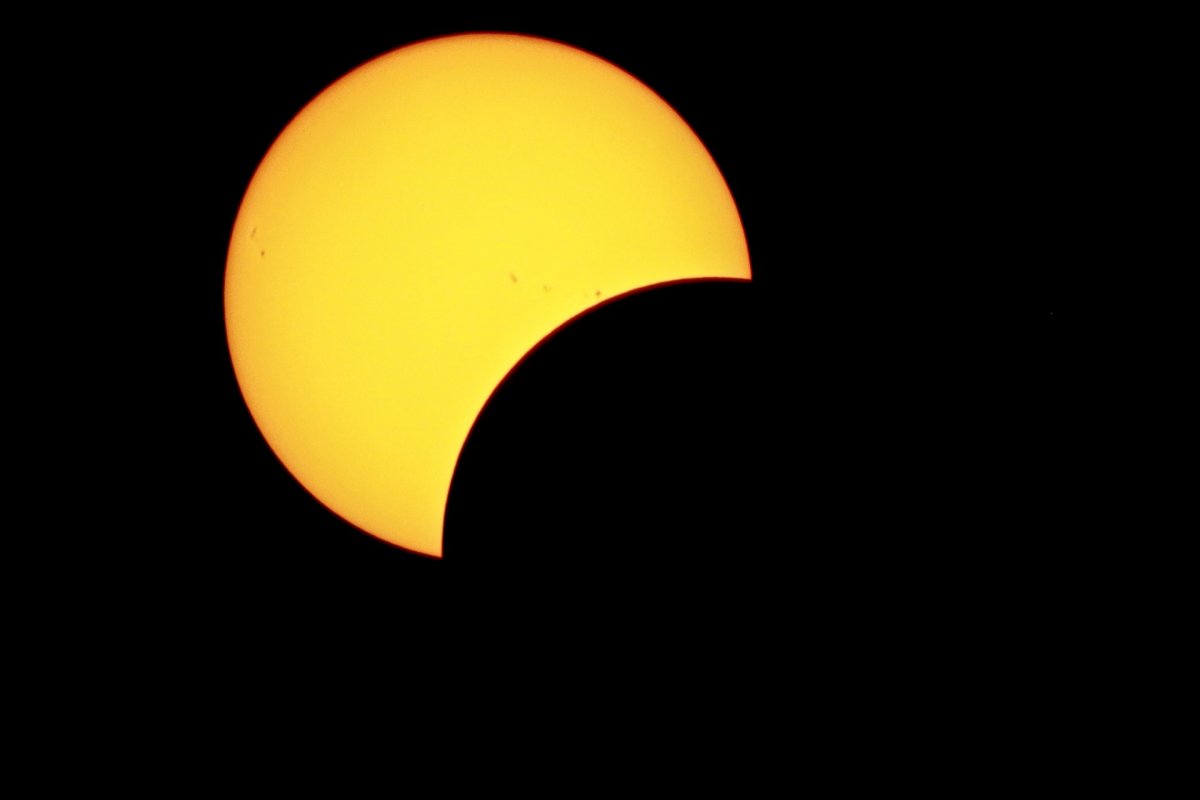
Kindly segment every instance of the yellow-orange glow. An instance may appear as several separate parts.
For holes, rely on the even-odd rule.
[[[252,415],[280,460],[314,496],[343,518],[384,540],[425,554],[441,555],[443,514],[458,455],[480,410],[510,369],[549,332],[595,304],[633,290],[679,279],[751,277],[741,222],[724,180],[703,145],[675,112],[639,81],[597,57],[557,43],[516,35],[472,34],[427,41],[396,50],[355,70],[319,95],[289,124],[266,155],[247,190],[233,230],[224,285],[227,334],[237,378]]]

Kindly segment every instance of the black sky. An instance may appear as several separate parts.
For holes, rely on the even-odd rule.
[[[1060,520],[1070,375],[1071,280],[1081,239],[1096,235],[1086,214],[1088,133],[1102,76],[1089,69],[1085,20],[1014,14],[927,18],[900,11],[802,12],[794,22],[736,12],[654,20],[597,11],[569,14],[295,14],[284,23],[261,14],[210,15],[94,40],[87,50],[95,69],[62,90],[83,144],[77,206],[97,222],[92,235],[98,338],[88,344],[79,384],[99,398],[88,465],[89,517],[119,534],[102,540],[76,527],[61,540],[102,596],[124,596],[130,609],[241,632],[392,613],[451,602],[481,614],[557,606],[601,618],[637,599],[689,625],[727,613],[783,625],[820,607],[876,622],[896,612],[992,620],[1046,597],[1073,545]],[[337,78],[376,55],[424,37],[473,30],[504,30],[545,36],[587,49],[634,74],[679,111],[709,148],[731,187],[747,230],[754,284],[687,285],[654,291],[604,307],[530,357],[486,409],[467,447],[449,500],[446,561],[426,559],[378,542],[335,517],[304,491],[271,454],[240,399],[225,346],[221,300],[225,248],[242,193],[272,140],[306,102]]]

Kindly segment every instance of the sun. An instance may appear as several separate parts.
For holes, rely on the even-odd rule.
[[[619,68],[595,56],[560,43],[511,34],[465,34],[417,43],[383,55],[348,74],[309,103],[274,141],[247,189],[232,232],[226,268],[225,313],[229,350],[242,394],[266,441],[289,471],[325,506],[368,533],[410,550],[440,557],[446,500],[460,450],[489,395],[521,358],[555,329],[597,304],[633,291],[686,278],[750,279],[746,241],[734,201],[713,159],[685,122],[655,93]]]

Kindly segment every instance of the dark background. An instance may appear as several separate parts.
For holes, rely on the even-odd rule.
[[[85,580],[103,620],[137,620],[136,630],[201,631],[221,652],[282,634],[320,637],[357,629],[390,643],[402,628],[452,616],[451,633],[527,630],[542,641],[635,631],[648,648],[674,636],[829,646],[977,649],[1017,630],[1049,647],[1072,601],[1077,548],[1062,506],[1072,475],[1072,275],[1105,234],[1089,213],[1099,191],[1092,140],[1107,76],[1096,57],[1087,19],[1030,14],[923,15],[909,11],[800,12],[793,22],[730,8],[716,16],[653,17],[614,10],[535,14],[297,12],[286,19],[244,12],[155,20],[106,16],[77,24],[86,67],[53,94],[78,161],[69,202],[85,224],[73,234],[91,266],[78,288],[92,332],[80,338],[72,396],[90,398],[77,424],[87,432],[84,457],[70,466],[84,497],[52,546]],[[682,284],[604,306],[537,350],[494,396],[464,449],[448,503],[444,561],[407,553],[363,534],[322,507],[277,462],[242,404],[225,346],[221,296],[226,245],[243,191],[277,133],[320,90],[370,58],[421,38],[479,29],[521,32],[561,40],[612,61],[654,89],[687,120],[716,159],[740,208],[751,252],[753,284]]]

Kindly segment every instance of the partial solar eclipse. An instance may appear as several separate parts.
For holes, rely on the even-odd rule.
[[[750,279],[747,246],[735,203],[714,161],[688,125],[648,87],[599,57],[559,43],[509,34],[465,34],[408,45],[359,67],[313,99],[281,133],[255,172],[237,216],[228,253],[224,301],[228,342],[238,383],[254,419],[281,462],[318,500],[349,522],[391,544],[440,557],[446,501],[460,451],[489,396],[525,355],[556,329],[601,301],[678,279]]]

